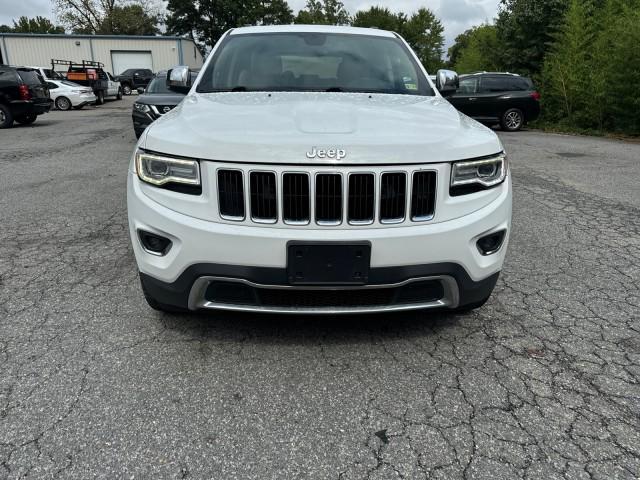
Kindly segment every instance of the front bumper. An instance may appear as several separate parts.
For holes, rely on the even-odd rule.
[[[511,191],[510,178],[500,187],[501,193],[493,202],[468,215],[444,222],[396,228],[366,228],[354,230],[328,229],[263,228],[258,226],[232,225],[202,220],[173,211],[145,195],[135,174],[130,174],[128,182],[128,201],[129,225],[135,257],[146,289],[169,305],[190,309],[215,308],[252,311],[325,313],[364,312],[446,307],[456,308],[479,303],[489,296],[495,285],[505,257],[511,218]],[[308,309],[285,309],[273,304],[266,305],[260,299],[260,292],[267,290],[290,289],[287,273],[287,245],[288,241],[311,242],[371,242],[371,267],[368,284],[360,289],[386,289],[384,295],[403,295],[399,290],[404,284],[420,281],[439,281],[443,287],[442,297],[419,303],[413,302],[409,305],[398,303],[362,308],[312,304]],[[207,298],[207,287],[215,281],[243,283],[253,289],[255,302],[226,307]],[[166,256],[157,256],[144,251],[137,233],[139,229],[167,237],[174,243]],[[482,256],[476,245],[477,239],[497,230],[506,230],[507,234],[500,250],[492,255]],[[348,290],[348,287],[330,287],[325,290]],[[291,293],[306,289],[297,287]]]

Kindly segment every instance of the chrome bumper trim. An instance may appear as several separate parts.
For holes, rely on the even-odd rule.
[[[188,305],[190,310],[198,310],[202,309],[244,312],[255,312],[285,314],[323,315],[330,314],[355,314],[393,312],[409,311],[438,308],[456,308],[459,303],[459,292],[457,283],[453,277],[447,276],[437,276],[413,278],[400,283],[356,286],[310,286],[270,285],[258,284],[244,279],[206,276],[196,279],[190,291]],[[205,294],[210,283],[217,281],[239,283],[261,289],[288,290],[324,290],[328,291],[343,290],[371,290],[401,287],[410,283],[439,280],[443,286],[444,296],[440,300],[421,303],[396,304],[388,306],[323,307],[312,307],[308,308],[296,307],[277,307],[223,303],[210,301],[205,298]]]

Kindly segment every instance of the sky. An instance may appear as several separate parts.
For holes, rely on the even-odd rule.
[[[408,14],[420,8],[425,6],[433,10],[443,23],[445,30],[446,47],[452,46],[456,36],[471,26],[492,20],[496,15],[500,0],[371,0],[342,0],[351,14],[359,10],[368,8],[375,5],[385,6],[394,11],[403,11]],[[24,15],[30,17],[39,15],[48,17],[54,20],[52,0],[0,0],[0,24],[6,24],[11,25],[13,19]],[[295,13],[305,6],[306,0],[287,0]]]

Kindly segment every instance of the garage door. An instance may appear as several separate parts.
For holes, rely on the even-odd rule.
[[[113,74],[118,75],[130,68],[143,69],[149,69],[153,71],[153,65],[151,52],[147,51],[112,51],[111,53],[113,70]]]

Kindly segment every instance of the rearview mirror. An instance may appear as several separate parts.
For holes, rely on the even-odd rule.
[[[457,91],[459,87],[459,78],[457,73],[453,71],[441,69],[437,72],[436,79],[436,87],[443,96],[447,96],[451,95]]]
[[[167,72],[167,77],[166,84],[169,89],[177,92],[187,94],[191,87],[191,77],[189,67],[185,66],[177,66]]]

